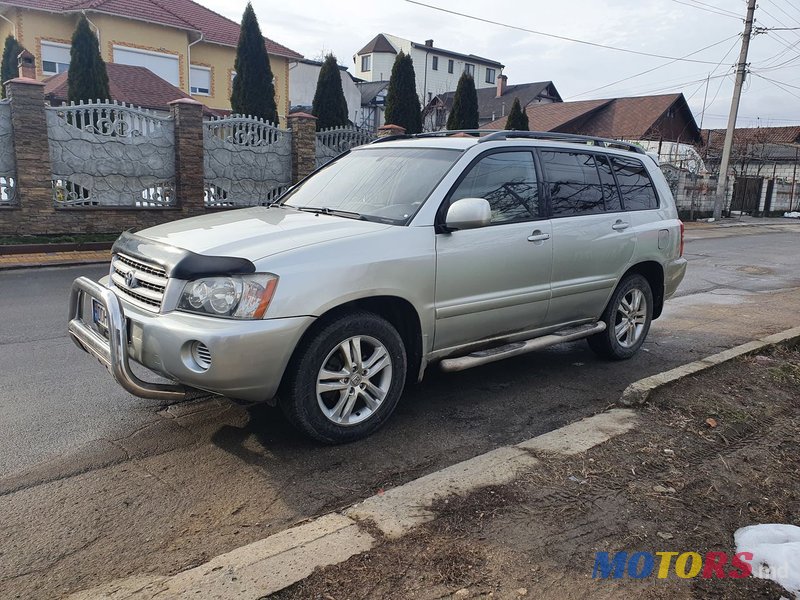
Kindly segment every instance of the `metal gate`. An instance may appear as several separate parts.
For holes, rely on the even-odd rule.
[[[731,211],[738,211],[744,213],[753,214],[758,213],[763,183],[763,178],[755,178],[737,177],[735,181],[734,188],[733,197],[731,205]]]

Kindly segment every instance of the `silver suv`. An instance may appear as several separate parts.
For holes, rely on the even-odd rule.
[[[651,324],[684,277],[683,231],[670,190],[655,161],[635,145],[595,138],[530,132],[475,132],[471,135],[423,135],[384,140],[349,151],[289,190],[277,203],[182,220],[123,235],[114,244],[110,275],[97,283],[82,277],[73,282],[69,331],[79,346],[100,360],[127,391],[145,398],[180,400],[193,388],[248,401],[276,401],[295,427],[326,444],[351,441],[372,433],[390,417],[407,383],[418,381],[434,362],[446,371],[458,371],[583,337],[599,355],[614,360],[631,358],[643,344]],[[148,382],[133,373],[132,361],[172,381]]]

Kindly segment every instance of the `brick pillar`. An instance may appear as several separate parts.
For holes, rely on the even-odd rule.
[[[32,53],[27,50],[23,50],[18,56],[18,77],[25,78],[34,79],[36,78],[35,57]]]
[[[44,84],[35,80],[26,78],[16,78],[5,82],[6,93],[11,102],[11,115],[17,178],[17,194],[19,205],[19,212],[11,215],[9,221],[3,224],[2,230],[14,230],[21,233],[28,233],[35,223],[37,232],[47,232],[55,216],[55,209],[53,203],[51,165],[46,120],[44,93]]]
[[[404,135],[406,131],[404,127],[397,125],[390,124],[386,124],[378,129],[378,138],[381,138],[398,135]]]
[[[288,128],[292,131],[291,142],[292,176],[292,184],[297,183],[316,169],[316,117],[306,113],[294,113],[287,116]]]
[[[175,192],[177,203],[185,216],[197,215],[205,210],[204,199],[205,188],[204,181],[203,105],[199,102],[189,98],[182,98],[169,103],[175,129],[174,133],[175,137],[174,149],[175,153]]]

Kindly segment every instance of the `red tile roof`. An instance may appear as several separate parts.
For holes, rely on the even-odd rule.
[[[759,144],[763,143],[774,144],[796,144],[800,143],[800,126],[787,126],[780,127],[736,128],[734,135],[734,141],[739,144],[746,143],[752,143]],[[726,133],[725,129],[705,129],[701,132],[703,143],[712,148],[722,148]]]
[[[239,24],[191,0],[1,0],[0,4],[58,13],[91,11],[160,24],[185,30],[201,32],[205,41],[230,46],[237,46],[240,28]],[[302,58],[301,54],[265,37],[265,44],[269,53],[278,56],[296,59]]]
[[[170,102],[178,99],[191,97],[180,89],[170,84],[146,68],[112,63],[106,63],[109,80],[109,86],[112,100],[152,110],[168,111]],[[45,82],[44,94],[53,105],[59,105],[67,100],[67,72],[50,77]],[[211,116],[217,116],[219,112],[204,106],[204,114]]]
[[[535,131],[552,131],[586,115],[608,104],[611,100],[587,100],[587,101],[529,104],[526,110],[529,120],[530,130]],[[504,117],[485,125],[485,128],[496,129],[504,129],[508,117]]]

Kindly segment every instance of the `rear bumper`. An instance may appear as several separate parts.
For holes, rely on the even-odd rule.
[[[150,313],[121,302],[112,291],[85,278],[80,278],[73,284],[70,332],[74,340],[84,349],[104,363],[117,381],[128,391],[140,397],[160,399],[184,398],[186,386],[248,401],[264,401],[274,397],[292,354],[302,335],[315,318],[311,317],[241,321],[208,317],[175,311],[162,314]],[[108,340],[80,315],[90,314],[91,306],[82,298],[85,294],[97,298],[107,307],[109,326]],[[155,384],[143,382],[131,372],[129,362],[134,361],[178,383],[172,384]],[[192,347],[197,341],[205,345],[211,357],[211,365],[204,369],[194,360]]]

